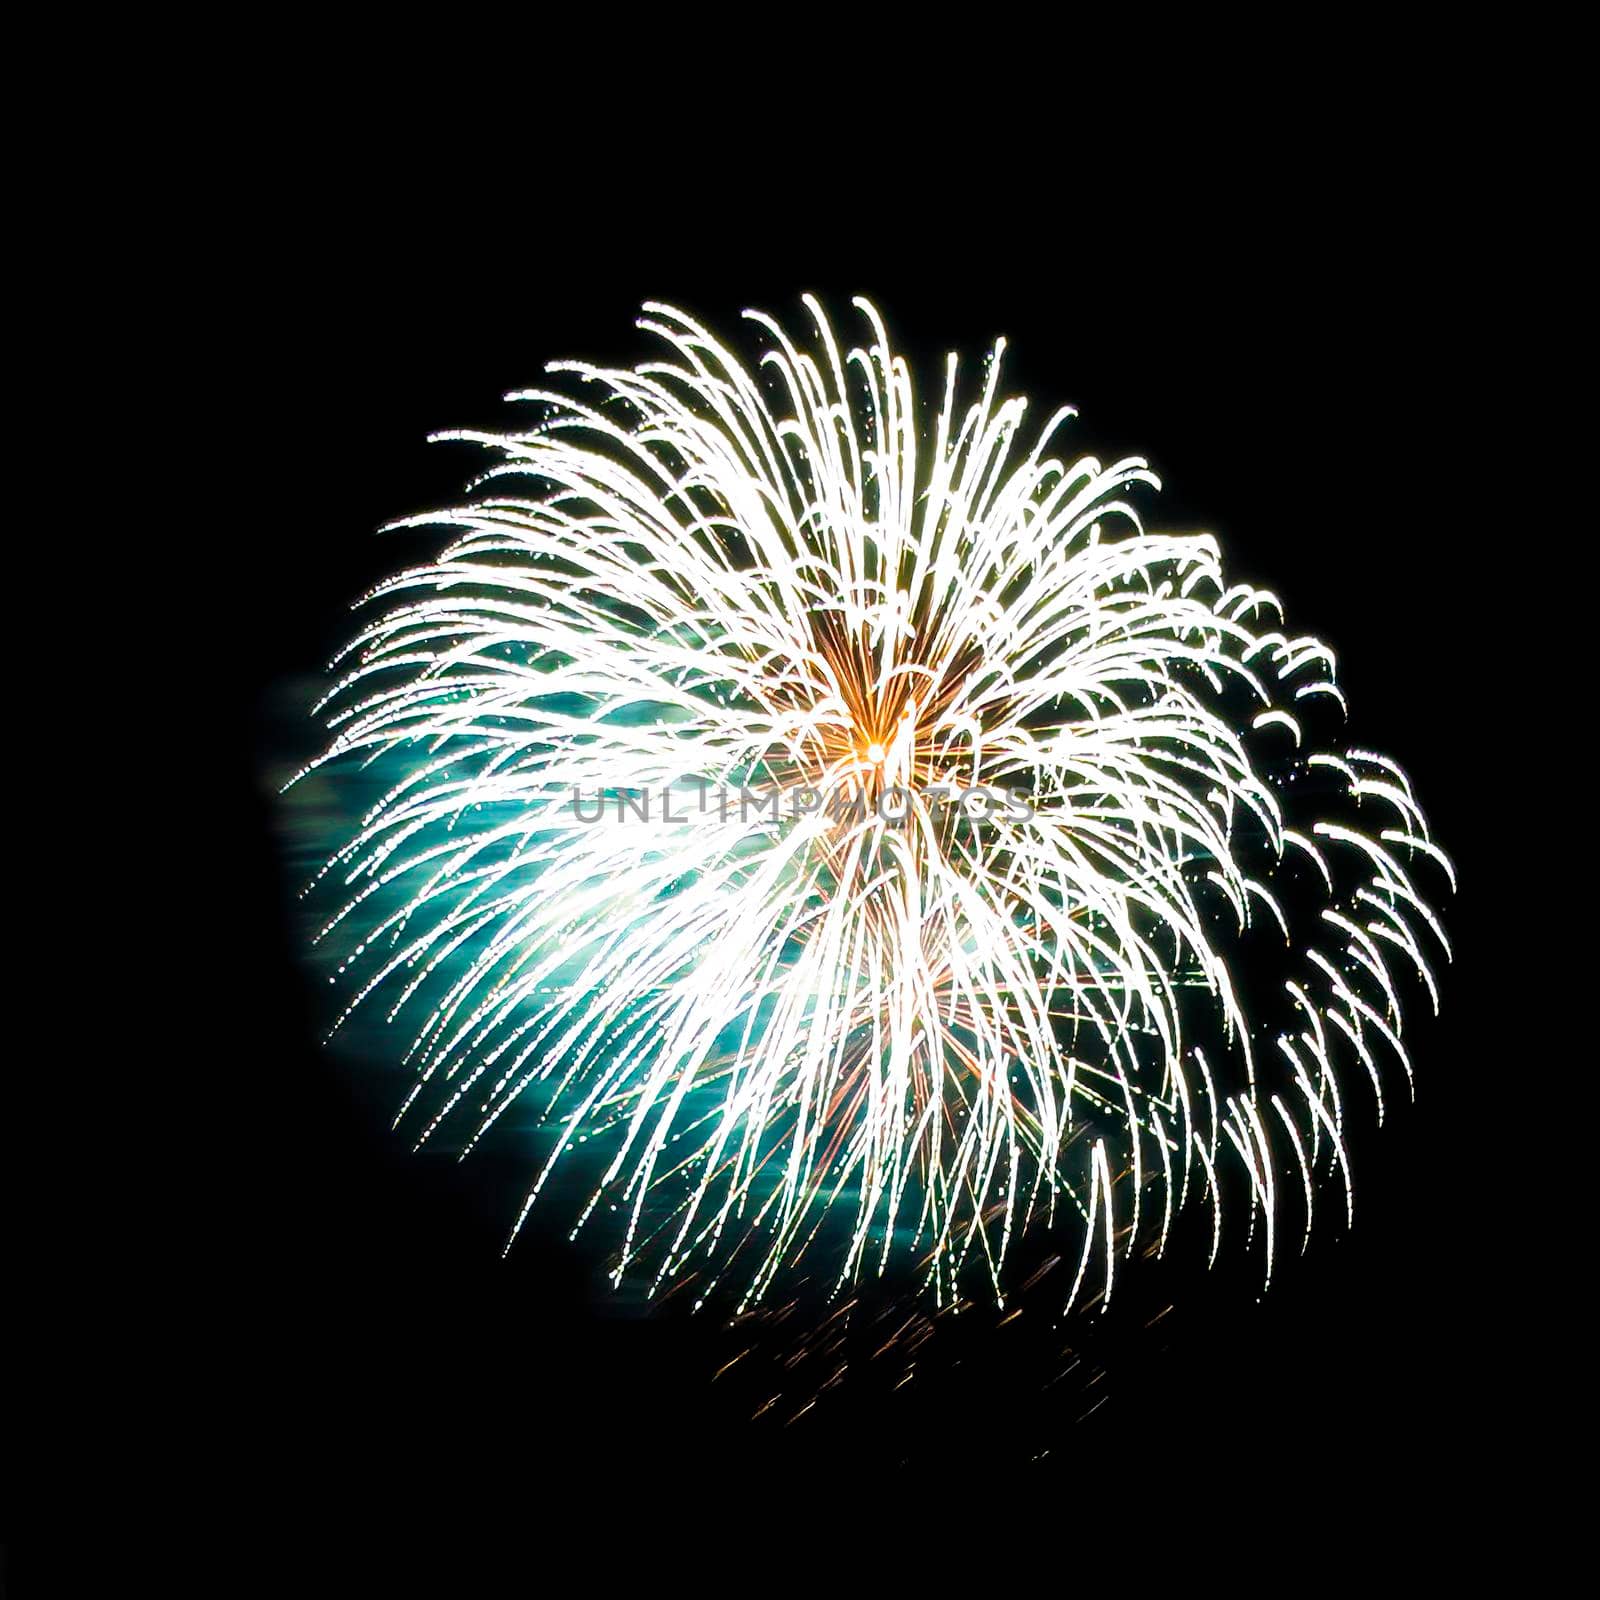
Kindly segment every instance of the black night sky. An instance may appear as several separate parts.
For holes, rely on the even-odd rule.
[[[228,737],[241,810],[221,907],[237,993],[213,1042],[194,1264],[207,1283],[180,1409],[203,1471],[195,1492],[218,1552],[293,1586],[309,1572],[362,1574],[376,1552],[477,1545],[530,1565],[569,1533],[601,1560],[606,1507],[633,1500],[646,1527],[682,1522],[704,1552],[720,1505],[767,1506],[798,1557],[883,1485],[964,1535],[1035,1492],[1062,1509],[1054,1539],[1140,1525],[1190,1551],[1173,1518],[1197,1517],[1223,1539],[1292,1539],[1297,1517],[1345,1546],[1484,1505],[1525,1449],[1505,1163],[1520,1132],[1505,1126],[1498,994],[1477,786],[1499,712],[1465,686],[1464,629],[1483,601],[1483,509],[1472,484],[1497,449],[1499,396],[1463,326],[1486,290],[1473,268],[1471,213],[1454,177],[1308,147],[1288,180],[1220,163],[1089,175],[1012,193],[970,179],[885,212],[869,195],[722,167],[702,194],[621,182],[547,149],[526,203],[506,168],[441,159],[374,170],[298,143],[262,153],[256,203],[227,248],[232,292],[212,302],[238,472],[226,518],[206,534],[211,583],[229,596]],[[632,321],[645,298],[679,303],[734,337],[745,305],[798,322],[809,290],[847,324],[850,295],[869,294],[928,389],[948,348],[976,362],[1004,334],[1008,391],[1080,409],[1069,441],[1102,456],[1145,453],[1166,487],[1147,507],[1152,525],[1217,532],[1232,574],[1281,593],[1292,625],[1332,644],[1352,709],[1351,736],[1402,761],[1462,879],[1445,921],[1459,949],[1436,1022],[1415,993],[1407,1032],[1420,1092],[1355,1133],[1356,1228],[1325,1225],[1261,1300],[1258,1262],[1237,1237],[1212,1275],[1150,1263],[1149,1307],[1174,1311],[1104,1350],[1100,1388],[1046,1393],[1035,1355],[997,1335],[971,1339],[915,1403],[842,1389],[793,1427],[753,1426],[738,1389],[710,1384],[719,1341],[695,1323],[617,1312],[598,1290],[595,1264],[550,1228],[499,1255],[520,1174],[503,1164],[419,1156],[388,1129],[389,1102],[317,1042],[329,1005],[302,964],[269,780],[317,749],[305,696],[350,626],[349,602],[417,549],[375,537],[382,521],[454,501],[477,463],[465,448],[425,444],[431,430],[509,422],[499,398],[563,356],[631,363],[648,348]],[[772,187],[793,193],[797,215],[774,220]]]

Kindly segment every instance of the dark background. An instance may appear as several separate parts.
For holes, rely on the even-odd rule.
[[[504,174],[459,162],[374,171],[369,156],[292,151],[264,163],[247,217],[227,242],[228,292],[209,302],[226,382],[211,394],[237,468],[225,524],[205,531],[209,581],[228,593],[224,742],[240,809],[215,911],[227,921],[229,983],[204,1062],[203,1142],[185,1209],[194,1314],[175,1380],[201,1514],[220,1548],[289,1578],[437,1547],[485,1550],[514,1566],[569,1534],[681,1524],[706,1535],[721,1506],[757,1498],[797,1525],[903,1493],[958,1537],[1037,1490],[1082,1530],[1148,1523],[1146,1555],[1201,1549],[1175,1530],[1191,1515],[1217,1540],[1470,1542],[1505,1524],[1533,1450],[1524,1370],[1515,1161],[1537,1112],[1507,1098],[1503,951],[1492,945],[1485,753],[1510,737],[1503,707],[1473,658],[1495,642],[1483,562],[1503,413],[1518,402],[1497,374],[1496,286],[1468,176],[1392,150],[1304,147],[1265,167],[1232,157],[1096,172],[1013,195],[971,176],[903,207],[798,184],[797,214],[776,217],[767,177],[726,168],[692,197],[582,168],[522,201]],[[1352,709],[1351,737],[1400,758],[1461,874],[1442,1018],[1408,1030],[1419,1099],[1356,1137],[1356,1229],[1324,1228],[1260,1300],[1254,1263],[1171,1279],[1174,1315],[1106,1356],[1105,1391],[1050,1409],[1037,1371],[992,1340],[974,1340],[939,1388],[897,1411],[847,1389],[792,1428],[757,1427],[708,1380],[717,1341],[691,1324],[617,1313],[597,1291],[593,1263],[541,1237],[499,1258],[514,1176],[410,1155],[372,1090],[317,1043],[327,1010],[300,959],[271,781],[318,746],[304,692],[349,629],[348,603],[417,548],[373,537],[380,522],[457,498],[475,462],[462,448],[424,444],[430,430],[507,422],[500,397],[564,355],[630,362],[648,350],[631,321],[646,297],[681,303],[732,339],[747,304],[798,325],[808,289],[848,328],[850,294],[869,294],[930,392],[948,348],[977,363],[998,333],[1009,339],[1006,389],[1080,408],[1070,439],[1102,456],[1145,453],[1165,483],[1149,522],[1218,532],[1232,572],[1284,595],[1291,624],[1333,644]]]

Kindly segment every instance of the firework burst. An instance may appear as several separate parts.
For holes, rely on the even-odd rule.
[[[554,366],[566,388],[511,396],[539,408],[527,432],[453,434],[495,454],[469,505],[400,525],[451,530],[443,555],[380,586],[330,697],[329,763],[373,762],[386,790],[324,872],[348,891],[322,936],[340,938],[353,997],[407,1023],[415,1082],[400,1113],[426,1142],[448,1125],[469,1149],[515,1104],[534,1104],[548,1143],[512,1237],[558,1166],[575,1161],[593,1188],[579,1219],[614,1229],[616,1276],[637,1269],[656,1288],[692,1264],[700,1296],[725,1279],[748,1306],[811,1251],[840,1284],[904,1259],[945,1299],[972,1275],[1003,1297],[1008,1246],[1029,1225],[1066,1231],[1075,1300],[1093,1273],[1109,1298],[1119,1255],[1164,1248],[1184,1207],[1207,1210],[1213,1256],[1235,1199],[1262,1240],[1268,1279],[1288,1223],[1306,1238],[1319,1205],[1351,1211],[1345,1119],[1412,1074],[1401,1036],[1402,986],[1437,997],[1429,960],[1448,947],[1429,898],[1451,875],[1399,767],[1336,741],[1344,710],[1330,650],[1282,630],[1273,595],[1226,582],[1213,538],[1145,532],[1132,498],[1159,485],[1144,463],[1054,454],[1070,410],[1025,433],[1025,401],[1000,397],[1000,345],[967,404],[952,355],[931,429],[874,308],[858,301],[870,338],[844,353],[817,303],[808,345],[756,313],[766,349],[752,370],[681,311],[650,304],[640,326],[664,341],[663,358],[630,371]],[[1259,996],[1235,985],[1238,950],[1268,938],[1276,978]]]

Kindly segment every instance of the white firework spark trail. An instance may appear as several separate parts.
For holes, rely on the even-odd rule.
[[[616,1221],[618,1278],[636,1263],[657,1286],[690,1263],[755,1302],[814,1245],[826,1215],[849,1219],[838,1282],[911,1258],[941,1299],[976,1272],[1001,1296],[1007,1246],[1030,1223],[1078,1230],[1077,1297],[1096,1261],[1109,1297],[1117,1254],[1165,1244],[1178,1212],[1207,1205],[1214,1257],[1231,1161],[1270,1275],[1285,1206],[1298,1205],[1307,1237],[1322,1176],[1337,1172],[1346,1215],[1353,1201],[1343,1134],[1353,1075],[1381,1099],[1397,1064],[1409,1084],[1397,974],[1412,968],[1437,1004],[1429,956],[1448,947],[1423,889],[1450,877],[1401,769],[1372,751],[1313,747],[1319,701],[1343,715],[1331,651],[1280,631],[1272,594],[1226,582],[1212,537],[1146,533],[1128,495],[1158,485],[1145,463],[1052,455],[1070,409],[1026,437],[1024,400],[999,398],[1000,344],[973,404],[962,407],[952,355],[931,440],[918,426],[911,374],[866,301],[867,345],[843,353],[817,303],[809,349],[761,314],[767,349],[753,372],[683,312],[649,304],[639,325],[665,342],[664,359],[625,372],[561,363],[572,393],[527,391],[542,420],[522,434],[455,433],[496,453],[470,504],[400,525],[450,528],[449,548],[370,594],[383,608],[343,657],[322,764],[365,759],[398,776],[326,869],[349,893],[325,933],[360,939],[344,966],[360,975],[351,1010],[382,989],[390,1018],[408,1014],[417,1081],[402,1111],[428,1140],[449,1119],[476,1140],[525,1094],[559,1135],[515,1223],[581,1143],[601,1162],[588,1210]],[[1279,884],[1315,886],[1314,931],[1282,947],[1283,1030],[1266,1041],[1236,990],[1227,956],[1260,920],[1291,938]],[[1294,781],[1321,794],[1309,824],[1286,810]]]

